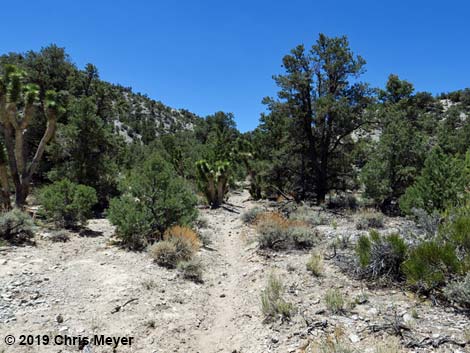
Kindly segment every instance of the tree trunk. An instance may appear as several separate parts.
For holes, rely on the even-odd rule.
[[[7,165],[4,163],[0,165],[0,174],[1,196],[1,203],[3,210],[7,210],[11,209],[10,196]]]
[[[15,186],[15,206],[20,209],[22,209],[26,203],[26,199],[29,193],[29,184],[25,183],[18,184],[20,185]]]

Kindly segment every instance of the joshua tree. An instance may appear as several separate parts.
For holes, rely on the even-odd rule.
[[[9,207],[9,190],[6,166],[7,162],[15,190],[15,206],[23,207],[30,188],[31,178],[37,169],[47,144],[53,137],[56,129],[57,117],[60,109],[56,102],[56,93],[52,91],[47,91],[43,102],[39,103],[39,86],[32,84],[24,84],[25,73],[14,66],[6,65],[3,76],[0,80],[0,128],[3,134],[7,158],[0,158],[0,181],[2,189],[2,196],[8,199],[3,202]],[[24,135],[38,106],[43,108],[47,121],[47,127],[31,161],[26,161],[24,147]]]
[[[223,203],[225,195],[228,190],[229,173],[230,163],[227,161],[216,161],[212,167],[206,160],[201,160],[196,163],[200,184],[203,191],[211,208],[218,208]]]

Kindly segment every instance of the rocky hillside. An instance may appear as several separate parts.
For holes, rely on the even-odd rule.
[[[108,89],[112,92],[112,119],[116,131],[125,137],[126,141],[140,140],[144,142],[150,141],[162,133],[168,133],[180,130],[191,130],[200,119],[198,116],[184,109],[175,109],[167,106],[161,102],[152,99],[145,95],[138,93],[134,93],[131,88],[127,88],[117,85],[106,84]]]

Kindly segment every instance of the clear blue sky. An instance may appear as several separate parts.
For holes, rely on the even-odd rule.
[[[376,86],[383,86],[389,73],[395,73],[413,83],[417,89],[436,93],[470,87],[470,3],[464,0],[429,1],[370,1],[262,0],[174,1],[67,0],[55,1],[28,0],[24,1],[3,1],[0,16],[0,52],[35,50],[52,43],[65,47],[79,68],[90,62],[97,66],[103,79],[130,87],[175,108],[185,108],[202,116],[221,110],[234,113],[239,128],[244,131],[257,127],[260,112],[264,110],[261,100],[264,96],[275,95],[276,89],[271,76],[281,72],[281,57],[300,42],[310,46],[321,32],[331,36],[345,34],[349,37],[352,49],[367,60],[367,72],[362,79]]]

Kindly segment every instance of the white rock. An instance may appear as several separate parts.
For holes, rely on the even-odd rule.
[[[403,319],[405,323],[409,323],[414,321],[411,315],[407,313],[403,315]]]
[[[349,335],[349,338],[352,343],[356,343],[360,341],[360,340],[359,336],[355,335],[356,334],[353,334]]]

